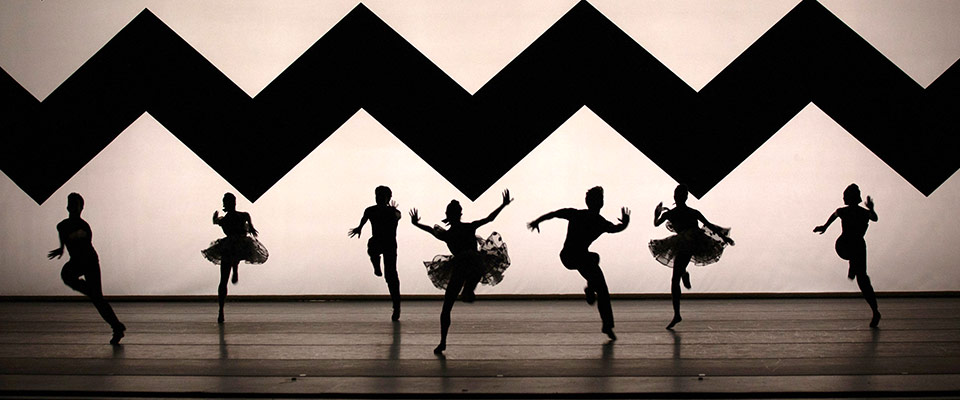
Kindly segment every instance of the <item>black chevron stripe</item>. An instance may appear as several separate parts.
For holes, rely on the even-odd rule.
[[[477,198],[585,104],[677,181],[686,182],[696,196],[702,196],[812,101],[921,192],[928,196],[960,167],[956,142],[960,112],[960,63],[956,63],[925,90],[816,1],[804,0],[697,93],[587,2],[579,3],[472,96],[364,6],[359,5],[252,99],[149,11],[143,11],[48,97],[40,103],[4,71],[0,75],[0,127],[4,132],[0,168],[38,203],[42,203],[146,110],[251,201],[257,199],[362,107],[469,198]]]

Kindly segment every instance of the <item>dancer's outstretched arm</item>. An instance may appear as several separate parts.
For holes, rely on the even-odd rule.
[[[817,226],[813,231],[817,233],[824,234],[827,229],[835,220],[838,216],[836,212],[833,212],[829,217],[825,224],[820,226]]]
[[[352,237],[351,238],[355,236],[359,238],[361,234],[362,228],[368,220],[368,217],[366,211],[365,211],[362,217],[358,226],[349,230],[348,233],[348,237]]]
[[[418,214],[418,209],[414,208],[409,211],[410,220],[413,225],[430,234],[439,240],[443,240],[439,235],[436,229],[420,223],[420,218]]]
[[[697,213],[697,219],[705,225],[706,227],[719,236],[727,243],[731,245],[736,244],[733,240],[724,234],[725,229],[718,226],[709,222],[698,210]]]
[[[539,225],[542,222],[555,218],[569,219],[569,216],[572,209],[566,208],[547,213],[528,223],[527,226],[531,231],[535,231],[540,232]]]
[[[626,229],[629,223],[630,217],[630,210],[625,207],[621,207],[621,217],[617,220],[621,223],[616,225],[612,225],[607,231],[607,233],[617,233],[622,231]]]
[[[513,200],[510,196],[509,189],[502,191],[502,201],[501,205],[491,212],[491,214],[485,218],[475,221],[476,226],[478,227],[488,223],[494,220],[498,214],[502,211],[502,209],[512,202]]]

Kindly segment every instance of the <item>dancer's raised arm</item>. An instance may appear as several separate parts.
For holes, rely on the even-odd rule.
[[[621,217],[617,220],[621,223],[613,226],[611,223],[611,227],[605,232],[610,233],[617,233],[622,231],[626,229],[629,223],[630,217],[630,210],[625,207],[621,207]]]
[[[494,220],[498,214],[502,211],[503,208],[510,204],[513,200],[510,196],[509,189],[502,191],[502,201],[501,205],[491,212],[491,214],[481,220],[475,221],[476,226],[478,227],[488,223]]]
[[[410,220],[413,225],[430,234],[439,240],[443,240],[435,229],[429,226],[420,223],[420,219],[417,208],[414,208],[409,211]]]
[[[877,222],[878,220],[878,216],[874,208],[874,203],[871,196],[867,196],[866,202],[865,203],[869,212],[870,212],[868,216],[869,216],[870,220]]]
[[[670,210],[663,206],[663,202],[659,202],[654,211],[654,219],[653,223],[655,227],[657,227],[664,223],[667,219],[666,216],[666,212]]]

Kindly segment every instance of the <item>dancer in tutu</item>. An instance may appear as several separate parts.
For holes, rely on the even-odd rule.
[[[236,198],[231,192],[223,195],[223,209],[225,213],[221,218],[216,210],[212,217],[213,224],[220,226],[226,236],[211,243],[210,247],[201,251],[202,255],[208,260],[220,266],[220,281],[218,289],[218,300],[219,306],[218,323],[224,323],[224,315],[223,311],[227,290],[227,281],[232,269],[233,272],[232,281],[235,285],[238,281],[238,266],[240,261],[245,261],[250,264],[262,264],[268,259],[268,251],[256,238],[258,231],[254,228],[249,213],[236,211]]]
[[[843,191],[843,201],[846,206],[838,209],[830,215],[825,224],[815,228],[814,232],[823,234],[827,229],[837,218],[841,219],[842,232],[835,244],[835,250],[842,259],[849,261],[848,278],[857,280],[858,285],[866,301],[872,309],[873,315],[869,326],[873,328],[877,327],[881,318],[875,293],[866,271],[866,245],[864,238],[869,221],[878,221],[878,216],[874,209],[874,204],[871,197],[867,195],[866,210],[858,205],[862,202],[860,188],[855,184],[851,184]]]
[[[102,291],[101,273],[98,255],[92,245],[92,231],[88,223],[80,217],[84,206],[84,201],[81,195],[77,193],[69,193],[68,198],[67,210],[70,216],[56,225],[61,246],[47,253],[49,259],[62,257],[65,246],[69,253],[70,257],[61,270],[61,277],[65,284],[74,290],[87,296],[92,302],[103,319],[111,326],[113,333],[110,343],[116,346],[124,336],[125,325],[120,322],[112,308],[104,299]]]
[[[623,231],[629,225],[630,211],[625,207],[621,208],[620,224],[615,225],[598,214],[603,205],[603,189],[597,185],[586,192],[585,201],[587,206],[587,210],[567,208],[551,212],[543,215],[528,224],[530,230],[539,232],[539,224],[544,221],[555,218],[565,219],[569,221],[566,237],[560,255],[560,260],[567,269],[576,270],[586,279],[587,285],[584,290],[588,305],[598,301],[598,309],[602,322],[602,331],[612,340],[618,339],[613,331],[614,319],[609,291],[602,271],[599,265],[600,258],[598,254],[589,251],[589,246],[603,233],[615,233]]]
[[[392,321],[398,321],[400,316],[400,284],[397,269],[397,250],[396,231],[401,215],[396,202],[391,201],[392,192],[388,186],[378,186],[375,190],[375,197],[376,205],[366,208],[358,226],[349,230],[348,237],[360,237],[362,228],[369,219],[372,226],[372,235],[367,244],[367,251],[376,276],[384,276],[386,281],[393,305]],[[381,271],[380,259],[383,255],[383,270]]]
[[[681,280],[685,288],[691,289],[690,277],[686,267],[692,261],[695,265],[704,266],[719,260],[726,245],[734,245],[734,241],[728,237],[730,229],[717,226],[711,223],[698,211],[687,206],[688,192],[687,187],[681,184],[676,187],[674,194],[676,205],[673,209],[664,208],[662,202],[656,206],[654,214],[654,226],[659,226],[667,221],[667,228],[677,234],[662,239],[649,241],[649,248],[656,260],[668,267],[673,268],[671,284],[671,293],[674,312],[674,317],[665,329],[671,329],[682,320],[680,313],[680,286]],[[705,230],[699,226],[698,221],[703,223]]]
[[[436,287],[445,291],[440,319],[441,325],[441,341],[433,352],[439,355],[445,350],[447,334],[451,323],[451,310],[459,295],[461,300],[469,303],[474,301],[476,286],[481,283],[493,286],[502,280],[504,272],[510,264],[506,246],[495,231],[488,239],[484,240],[476,235],[476,229],[492,221],[512,200],[508,190],[504,190],[502,197],[502,204],[487,217],[473,222],[461,222],[462,208],[456,200],[451,201],[446,208],[446,218],[442,221],[448,225],[447,230],[437,225],[431,227],[421,224],[417,209],[412,209],[409,214],[413,225],[429,233],[446,244],[452,255],[438,255],[432,261],[424,262],[430,279]]]

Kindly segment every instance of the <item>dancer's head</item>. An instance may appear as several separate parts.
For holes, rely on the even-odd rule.
[[[585,197],[585,202],[589,210],[598,210],[603,207],[604,203],[603,194],[603,188],[599,186],[595,186],[587,191]]]
[[[236,196],[228,192],[224,194],[222,202],[223,202],[223,209],[228,212],[236,210]]]
[[[851,184],[843,191],[843,200],[845,205],[850,205],[850,206],[859,204],[862,201],[861,194],[859,187],[855,184]]]
[[[455,200],[451,200],[451,202],[447,205],[445,213],[446,218],[441,221],[449,225],[450,224],[455,222],[459,223],[462,215],[462,208],[459,202]]]
[[[73,192],[67,196],[68,203],[66,209],[71,215],[75,214],[79,215],[84,207],[84,200],[79,193]]]
[[[674,197],[675,203],[679,205],[683,204],[687,201],[689,193],[687,186],[683,184],[679,184],[675,189],[674,193]]]
[[[386,205],[390,200],[392,196],[392,192],[390,188],[386,186],[380,185],[375,190],[375,196],[376,204],[381,205]]]

